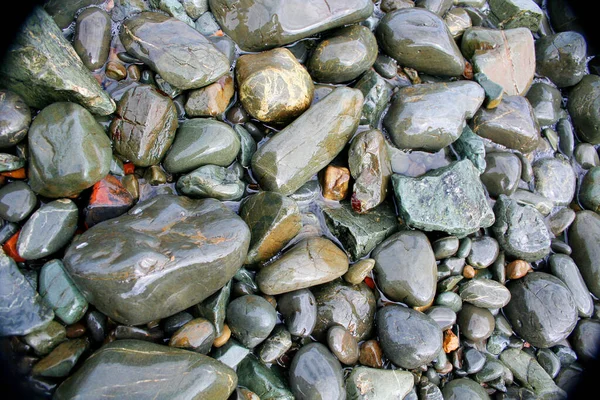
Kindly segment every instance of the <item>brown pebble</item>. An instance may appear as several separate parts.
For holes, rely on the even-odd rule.
[[[86,332],[86,326],[83,324],[78,322],[73,324],[66,327],[66,334],[67,338],[77,338],[83,336]]]
[[[106,76],[112,79],[119,81],[126,78],[127,74],[126,67],[122,63],[115,61],[109,61],[106,66],[106,73],[105,71]]]
[[[463,269],[462,276],[468,279],[469,279],[473,278],[476,274],[476,273],[475,269],[471,266],[469,265],[465,265],[465,266]]]
[[[131,65],[127,67],[127,75],[130,80],[135,81],[139,81],[140,79],[141,74],[140,69],[137,65]]]
[[[263,294],[262,297],[266,300],[275,308],[277,308],[277,302],[274,296]]]
[[[227,324],[223,324],[222,334],[214,340],[213,345],[213,346],[217,348],[222,346],[227,343],[231,335],[231,331]]]
[[[465,68],[463,72],[463,77],[469,80],[472,80],[474,76],[473,69],[472,65],[468,62],[466,60],[465,64]]]
[[[525,275],[533,270],[531,266],[528,262],[521,260],[516,260],[506,265],[506,277],[509,279],[519,279],[525,276]]]
[[[367,340],[360,345],[359,359],[359,363],[362,365],[374,368],[383,368],[383,355],[382,350],[377,340]]]
[[[323,192],[323,197],[330,200],[339,201],[344,199],[347,195],[350,177],[350,172],[348,168],[330,165],[328,165],[324,171],[322,180]]]
[[[419,76],[417,71],[414,69],[406,67],[404,67],[403,70],[405,73],[409,78],[412,83],[416,85],[421,83],[421,80]]]
[[[158,327],[160,323],[161,320],[159,319],[155,320],[154,320],[147,323],[146,326],[148,329],[152,329]]]
[[[458,337],[452,332],[453,331],[449,329],[444,332],[443,344],[443,348],[445,353],[449,353],[459,348],[460,342]]]
[[[434,299],[432,299],[429,304],[422,306],[417,306],[413,307],[413,309],[420,312],[424,312],[428,309],[433,305]]]

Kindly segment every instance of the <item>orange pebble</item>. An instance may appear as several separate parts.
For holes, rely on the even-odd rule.
[[[222,334],[214,340],[213,345],[215,347],[221,347],[225,344],[226,344],[229,339],[231,335],[231,331],[227,324],[224,324]]]
[[[126,163],[123,165],[124,173],[127,175],[133,174],[135,170],[135,165],[134,167],[133,163]]]
[[[365,277],[364,281],[366,285],[370,287],[371,289],[375,289],[375,284],[372,278],[368,277]]]
[[[9,171],[0,173],[0,175],[6,177],[14,179],[25,179],[26,177],[26,172],[25,168],[21,168],[13,171]]]
[[[458,337],[452,332],[453,331],[449,329],[444,332],[443,344],[443,348],[445,353],[449,353],[459,348],[460,343]]]
[[[521,260],[516,260],[506,265],[506,277],[509,279],[519,279],[526,275],[533,270],[531,266],[528,262]]]
[[[2,247],[5,253],[12,258],[17,262],[24,262],[25,260],[18,254],[17,247],[17,243],[20,232],[20,230],[16,233],[4,243]]]

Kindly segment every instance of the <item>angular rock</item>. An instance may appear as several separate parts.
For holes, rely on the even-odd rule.
[[[342,368],[339,362],[329,351],[325,346],[319,343],[311,343],[301,347],[294,357],[290,366],[289,379],[290,385],[296,399],[304,400],[307,399],[321,399],[342,400],[346,398]]]
[[[596,297],[600,297],[600,216],[590,211],[581,211],[576,214],[574,222],[570,226],[568,233],[569,244],[573,250],[572,257],[576,264],[588,288]]]
[[[70,277],[65,270],[63,263],[59,260],[52,260],[44,264],[40,272],[39,279],[39,293],[47,305],[51,307],[57,317],[68,325],[72,324],[80,320],[84,315],[88,307],[88,303],[80,291],[75,285]]]
[[[276,325],[271,334],[260,346],[258,350],[259,359],[264,363],[274,363],[290,349],[292,345],[292,338],[290,332],[286,329],[284,325]]]
[[[79,14],[77,18],[75,36],[73,42],[73,47],[87,68],[92,71],[96,70],[103,66],[108,58],[110,46],[111,34],[111,19],[107,12],[99,8],[88,8]]]
[[[402,149],[408,149],[423,150],[433,152],[440,150],[458,139],[466,125],[466,120],[472,118],[484,101],[484,91],[477,83],[466,81],[458,82],[423,84],[400,89],[383,121],[383,125],[389,133],[395,145]]]
[[[31,111],[20,96],[8,90],[0,90],[0,148],[8,148],[20,142],[26,136],[31,120]]]
[[[275,135],[259,148],[252,158],[252,171],[264,190],[272,191],[287,195],[293,193],[330,162],[343,148],[354,133],[358,125],[363,102],[363,97],[361,91],[344,87],[339,87],[304,113],[284,129]]]
[[[474,133],[473,132],[468,125],[464,127],[461,135],[452,145],[456,152],[463,158],[469,159],[481,174],[486,171],[486,161],[485,157],[486,155],[485,146],[482,138]]]
[[[253,391],[260,399],[271,400],[293,400],[294,397],[288,387],[287,382],[283,379],[275,372],[262,363],[254,355],[249,355],[243,359],[237,367],[236,371],[238,378],[238,385],[245,387]]]
[[[461,44],[461,49],[464,56],[472,61],[474,71],[483,73],[492,81],[502,86],[508,96],[525,95],[531,85],[535,73],[536,63],[534,41],[531,31],[526,28],[519,28],[500,30],[478,27],[466,29]]]
[[[134,205],[134,199],[132,195],[120,181],[112,175],[108,175],[98,182],[92,187],[92,191],[88,204],[84,210],[85,224],[88,228],[100,222],[120,216],[129,210]]]
[[[491,110],[480,108],[474,117],[472,122],[473,126],[473,131],[480,136],[502,145],[511,149],[526,153],[533,151],[537,148],[540,140],[540,130],[533,109],[528,101],[525,97],[517,96],[505,96],[499,106]]]
[[[53,320],[42,329],[38,329],[23,337],[23,341],[32,348],[36,355],[45,355],[49,353],[58,345],[66,340],[67,340],[67,333],[65,327],[61,324]]]
[[[273,192],[261,192],[255,195],[247,197],[241,205],[239,214],[251,230],[251,244],[245,264],[253,264],[267,260],[276,255],[289,241],[295,237],[302,228],[301,215],[297,204],[294,200]]]
[[[414,386],[414,378],[408,371],[392,370],[384,370],[360,366],[352,369],[352,371],[346,379],[346,386],[347,398],[350,400],[380,400],[397,398],[402,400],[411,391]]]
[[[255,295],[248,295],[237,298],[230,302],[227,308],[226,319],[233,335],[237,339],[245,346],[249,348],[254,348],[268,337],[275,326],[277,318],[276,312],[272,305],[262,297]]]
[[[207,319],[212,323],[215,329],[215,336],[218,338],[223,334],[226,315],[226,308],[230,298],[231,290],[231,280],[228,283],[215,293],[200,303],[194,306],[194,310],[198,315]]]
[[[574,171],[569,162],[560,160],[556,158],[545,158],[537,161],[532,165],[535,178],[535,192],[554,202],[555,205],[561,206],[565,206],[570,204],[575,194],[576,188],[576,177]]]
[[[81,356],[89,347],[89,342],[87,338],[79,338],[59,344],[52,352],[38,362],[32,369],[32,375],[37,376],[41,376],[55,378],[67,377]]]
[[[480,72],[474,74],[474,80],[481,85],[485,92],[485,103],[486,108],[491,109],[496,108],[500,103],[502,99],[504,91],[502,86],[489,79],[484,73]]]
[[[450,32],[455,39],[460,39],[466,29],[472,27],[472,22],[470,17],[467,11],[463,8],[459,7],[455,7],[450,10],[443,16],[446,24]]]
[[[419,8],[405,8],[386,14],[381,20],[377,28],[377,36],[379,44],[386,53],[395,59],[403,66],[413,68],[420,72],[433,75],[452,76],[459,76],[463,73],[465,66],[465,61],[444,21],[437,15],[425,9]]]
[[[482,227],[490,227],[494,222],[494,215],[488,203],[479,177],[479,173],[470,161],[464,160],[453,163],[447,167],[440,168],[430,172],[418,178],[410,178],[395,174],[392,178],[395,194],[399,204],[399,214],[407,225],[426,231],[441,231],[459,236],[465,236],[478,230]]]
[[[569,31],[541,37],[535,44],[536,55],[537,73],[547,77],[560,88],[573,86],[579,83],[586,74],[587,58],[587,47],[585,39],[581,34],[573,31]]]
[[[353,261],[357,260],[368,254],[372,250],[386,237],[391,233],[397,230],[398,225],[395,213],[391,206],[386,203],[362,214],[356,214],[353,209],[350,202],[341,202],[339,207],[325,206],[322,208],[325,221],[332,234],[341,242]]]
[[[62,32],[48,14],[41,8],[37,6],[22,27],[15,41],[8,50],[0,67],[0,77],[4,87],[20,95],[29,106],[40,109],[56,102],[73,102],[81,104],[94,114],[107,115],[115,112],[115,104],[101,87],[85,66],[71,45],[63,36]]]
[[[407,304],[410,307],[419,307],[429,305],[433,300],[436,292],[437,274],[437,266],[431,245],[424,233],[417,231],[401,231],[389,237],[374,250],[371,256],[376,262],[374,271],[379,288],[389,299]]]
[[[507,29],[523,27],[528,29],[533,32],[538,32],[543,15],[543,11],[537,4],[530,0],[489,0],[490,12],[490,19],[500,29]]]
[[[348,259],[345,253],[341,250],[330,240],[322,237],[316,237],[303,240],[287,251],[283,256],[259,271],[256,276],[256,281],[261,291],[266,294],[275,295],[310,287],[331,281],[343,275],[348,269]]]
[[[19,222],[27,218],[37,205],[38,201],[35,194],[26,182],[16,181],[8,184],[0,188],[0,217],[4,220],[11,222]]]
[[[182,90],[194,89],[206,86],[216,81],[229,71],[229,61],[226,56],[214,47],[210,41],[197,31],[185,23],[174,18],[170,18],[162,14],[150,12],[144,12],[125,21],[120,29],[120,38],[128,53],[143,62],[162,77],[166,82],[175,87]]]
[[[545,126],[552,125],[558,121],[560,117],[562,102],[562,95],[558,89],[546,83],[539,82],[532,85],[526,96],[534,110],[534,114],[540,126]]]
[[[233,4],[226,0],[210,0],[210,8],[223,31],[237,43],[242,50],[255,52],[294,42],[298,40],[333,28],[358,22],[367,18],[373,13],[373,3],[368,0],[331,0],[326,2],[319,0],[295,0],[283,2],[270,0],[259,4],[251,0],[242,0]]]
[[[590,74],[584,76],[577,86],[569,92],[568,109],[569,113],[577,130],[577,134],[584,141],[595,145],[600,143],[600,110],[597,106],[600,101],[600,76]]]
[[[60,385],[54,396],[57,400],[72,398],[82,393],[92,393],[101,397],[113,397],[122,399],[152,397],[159,399],[208,398],[227,398],[235,389],[237,382],[237,376],[231,368],[207,356],[188,351],[137,340],[120,340],[108,344],[96,351],[93,356],[87,359],[80,369]],[[161,378],[157,380],[157,373]]]
[[[248,227],[240,218],[215,199],[207,199],[198,201],[170,195],[161,195],[139,204],[125,215],[96,225],[78,237],[66,251],[64,261],[68,272],[90,302],[115,321],[132,325],[137,325],[174,314],[200,302],[224,286],[241,266],[245,259],[250,240]],[[201,281],[195,278],[202,275]]]
[[[366,124],[373,128],[377,128],[382,114],[391,99],[392,93],[392,86],[384,79],[373,70],[368,70],[354,86],[354,87],[362,92],[364,97],[364,102],[360,121],[361,125]]]
[[[135,165],[141,167],[154,165],[160,162],[173,142],[178,125],[176,108],[172,101],[150,85],[139,85],[127,91],[119,102],[115,117],[111,123],[109,130],[113,141],[115,152]]]
[[[88,188],[106,176],[109,172],[111,160],[111,143],[103,128],[85,108],[73,103],[60,102],[52,104],[41,111],[31,125],[28,136],[29,150],[29,184],[34,191],[44,196],[53,198],[73,196]]]
[[[462,300],[478,307],[492,309],[497,308],[501,308],[507,305],[511,299],[510,291],[502,284],[490,279],[473,279],[460,287],[459,291]]]

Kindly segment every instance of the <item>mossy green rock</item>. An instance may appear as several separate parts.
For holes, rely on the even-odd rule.
[[[139,85],[127,91],[119,102],[115,117],[111,123],[109,130],[112,138],[115,152],[123,158],[130,161],[136,166],[145,167],[159,163],[173,142],[178,124],[176,107],[172,100],[150,85]]]
[[[541,139],[539,126],[534,114],[534,110],[529,102],[525,97],[519,96],[504,96],[498,107],[491,109],[480,108],[472,120],[472,126],[473,132],[482,137],[490,140],[507,148],[519,151],[523,153],[528,153],[536,149]]]
[[[214,165],[204,165],[185,175],[180,177],[177,183],[177,190],[181,193],[192,198],[212,198],[220,200],[238,200],[243,196],[245,188],[245,183],[240,180],[238,175],[235,171]]]
[[[444,386],[442,390],[443,398],[446,400],[489,400],[490,398],[485,389],[481,385],[469,378],[462,378],[460,379],[453,379]]]
[[[593,144],[600,144],[600,76],[590,74],[585,76],[569,94],[568,109],[579,136],[584,141]]]
[[[89,301],[113,320],[130,325],[138,325],[174,314],[200,302],[224,286],[241,266],[245,259],[250,240],[249,230],[244,221],[215,199],[193,200],[182,196],[160,195],[137,205],[125,215],[97,224],[78,237],[66,251],[64,261],[68,272]]]
[[[294,396],[289,389],[286,382],[253,355],[247,355],[240,363],[237,367],[236,371],[238,378],[238,385],[249,389],[259,396],[261,400],[294,400]]]
[[[347,400],[374,400],[403,399],[411,391],[414,386],[414,377],[410,372],[398,370],[385,370],[360,366],[352,369],[352,371],[346,379]]]
[[[359,90],[343,87],[339,87],[305,112],[298,118],[284,129],[275,135],[259,148],[252,158],[252,170],[263,190],[272,191],[287,195],[293,193],[298,189],[319,171],[329,164],[344,147],[355,132],[358,126],[363,104],[363,95]]]
[[[350,202],[344,201],[337,206],[325,206],[322,208],[325,221],[331,232],[342,244],[350,256],[353,261],[358,260],[369,253],[373,249],[390,234],[398,229],[398,223],[394,210],[389,204],[385,203],[373,209],[358,215],[353,209]]]
[[[536,53],[536,62],[537,66],[536,70],[539,74],[547,77],[560,88],[572,86],[578,84],[586,74],[587,58],[587,47],[585,39],[581,34],[573,31],[568,31],[559,33],[552,35],[544,36],[537,40],[535,45]]]
[[[163,162],[165,169],[171,173],[185,173],[204,165],[210,164],[225,167],[229,166],[235,159],[240,150],[240,141],[237,135],[229,125],[215,120],[197,118],[187,120],[180,125],[176,132],[174,140]]]
[[[582,211],[577,213],[575,219],[569,228],[568,234],[569,244],[573,250],[572,257],[580,271],[588,288],[596,297],[600,297],[600,215],[590,211]]]
[[[78,15],[76,26],[76,31],[73,43],[73,47],[82,60],[84,64],[89,70],[93,71],[103,66],[107,59],[109,54],[111,35],[111,19],[107,12],[99,8],[88,8]]]
[[[470,160],[480,173],[485,172],[487,166],[486,163],[486,152],[483,139],[479,136],[473,133],[473,132],[467,124],[463,130],[461,135],[452,145],[455,151],[463,158]]]
[[[239,214],[249,227],[251,232],[251,241],[246,264],[252,264],[267,260],[276,255],[289,241],[295,237],[302,227],[301,215],[298,206],[294,200],[273,192],[261,192],[245,199],[241,206]]]
[[[587,209],[600,213],[600,167],[594,167],[587,172],[584,177],[579,190],[579,200],[583,206]]]
[[[571,292],[562,281],[552,275],[541,272],[533,272],[520,279],[514,280],[508,283],[507,287],[511,294],[511,302],[503,308],[506,315],[516,333],[534,346],[542,348],[552,347],[569,336],[575,327],[578,317],[578,312]]]
[[[431,171],[418,178],[411,178],[396,174],[392,176],[394,191],[399,204],[399,214],[406,224],[412,227],[427,231],[441,231],[462,237],[470,234],[482,228],[491,226],[495,221],[493,212],[489,205],[477,170],[469,160],[463,160],[442,168]]]
[[[85,66],[71,45],[64,37],[61,31],[49,15],[42,8],[36,7],[23,26],[15,41],[9,48],[0,67],[0,77],[4,87],[20,95],[29,106],[39,109],[56,102],[65,102],[70,101],[81,104],[95,114],[102,115],[111,114],[115,109],[114,103]]]
[[[433,300],[436,292],[437,276],[437,266],[431,244],[424,233],[417,231],[401,231],[389,237],[378,246],[371,255],[376,262],[374,271],[377,279],[378,286],[389,299],[405,303],[410,307],[429,305]]]
[[[307,67],[310,74],[317,82],[340,83],[355,79],[370,68],[374,63],[377,57],[377,41],[375,37],[367,27],[360,25],[353,25],[336,31],[317,45],[307,63]]]
[[[527,28],[533,32],[538,32],[542,20],[543,12],[537,4],[530,0],[489,0],[490,14],[491,21],[497,25],[499,29],[506,29],[522,27]]]
[[[34,191],[44,196],[53,198],[73,196],[90,187],[105,177],[109,172],[112,156],[110,141],[101,125],[94,118],[91,113],[81,106],[73,103],[62,102],[53,104],[43,109],[37,116],[30,128],[28,136],[29,150],[29,184]]]
[[[121,399],[131,399],[150,398],[170,400],[195,398],[226,399],[236,387],[237,377],[232,369],[208,356],[188,351],[137,340],[120,340],[105,345],[88,358],[79,370],[60,385],[53,397],[58,400],[91,395],[102,397],[113,397]]]
[[[448,76],[459,76],[463,73],[465,66],[465,61],[444,21],[437,15],[423,8],[404,8],[386,14],[381,20],[377,28],[377,35],[378,41],[384,52],[395,59],[403,66],[415,69],[426,74]]]
[[[212,43],[196,30],[185,23],[174,18],[170,18],[162,14],[151,12],[144,12],[125,21],[121,27],[120,38],[128,53],[137,58],[156,72],[169,84],[181,90],[195,89],[206,86],[216,81],[222,76],[229,72],[230,63],[226,56],[214,47]]]
[[[224,32],[229,36],[245,51],[259,51],[291,43],[303,38],[337,27],[362,21],[373,13],[373,3],[369,0],[332,0],[325,2],[318,0],[291,0],[283,2],[276,0],[269,0],[259,3],[252,0],[243,0],[233,3],[227,0],[210,0],[210,9]]]
[[[467,119],[471,119],[483,103],[484,97],[484,90],[476,82],[460,81],[457,82],[424,84],[402,88],[398,93],[393,101],[383,122],[395,145],[402,149],[411,149],[435,152],[447,146],[459,138],[465,128]]]

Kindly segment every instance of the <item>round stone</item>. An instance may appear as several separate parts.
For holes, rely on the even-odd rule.
[[[289,379],[290,387],[296,398],[300,400],[317,399],[344,400],[346,397],[342,368],[339,362],[324,345],[317,343],[311,343],[301,347],[294,357],[291,364],[289,374]]]
[[[356,339],[344,328],[340,326],[332,326],[327,333],[327,342],[330,350],[338,359],[342,363],[346,365],[353,365],[359,360],[359,348]]]
[[[245,346],[249,348],[255,347],[267,338],[275,326],[277,318],[275,309],[268,301],[259,296],[253,295],[247,295],[238,298],[230,302],[227,308],[227,314],[226,321],[233,335],[237,339]]]
[[[492,197],[497,197],[501,194],[510,195],[516,191],[521,175],[521,162],[519,158],[512,153],[506,152],[494,152],[486,154],[485,158],[486,164],[485,172],[481,176],[481,180]]]
[[[568,162],[560,160],[556,158],[546,158],[538,161],[533,164],[533,170],[535,178],[535,192],[554,202],[557,205],[569,205],[574,196],[576,188],[576,178],[574,170]]]
[[[286,293],[279,296],[277,304],[279,311],[283,316],[287,328],[292,335],[302,337],[307,337],[312,333],[317,321],[317,305],[315,297],[309,289],[301,289],[296,291]]]
[[[462,335],[468,339],[477,342],[482,341],[491,336],[495,326],[495,321],[493,316],[488,309],[477,307],[468,303],[463,303],[463,306],[461,310],[458,314],[457,321]]]
[[[536,72],[541,75],[545,75],[560,88],[572,86],[580,82],[586,73],[587,48],[585,38],[579,33],[572,31],[568,31],[542,37],[536,41],[535,45],[536,61]]]
[[[495,261],[499,254],[499,247],[498,243],[494,238],[487,236],[480,236],[482,237],[477,237],[472,240],[472,244],[471,251],[467,259],[468,264],[477,269],[487,268],[489,266]]]
[[[0,217],[5,220],[11,222],[19,222],[27,218],[36,206],[38,201],[36,195],[26,183],[21,181],[16,181],[11,183],[10,183],[0,189]]]
[[[581,319],[578,323],[573,333],[569,339],[579,359],[585,363],[591,363],[598,359],[600,348],[600,321],[592,319]]]
[[[175,347],[197,352],[203,354],[207,354],[211,349],[216,335],[214,327],[208,320],[202,318],[198,318],[188,322],[175,332],[172,336],[169,342],[169,346]]]
[[[484,388],[476,382],[468,378],[463,378],[459,379],[453,379],[443,387],[442,392],[444,400],[489,400],[490,398]]]

